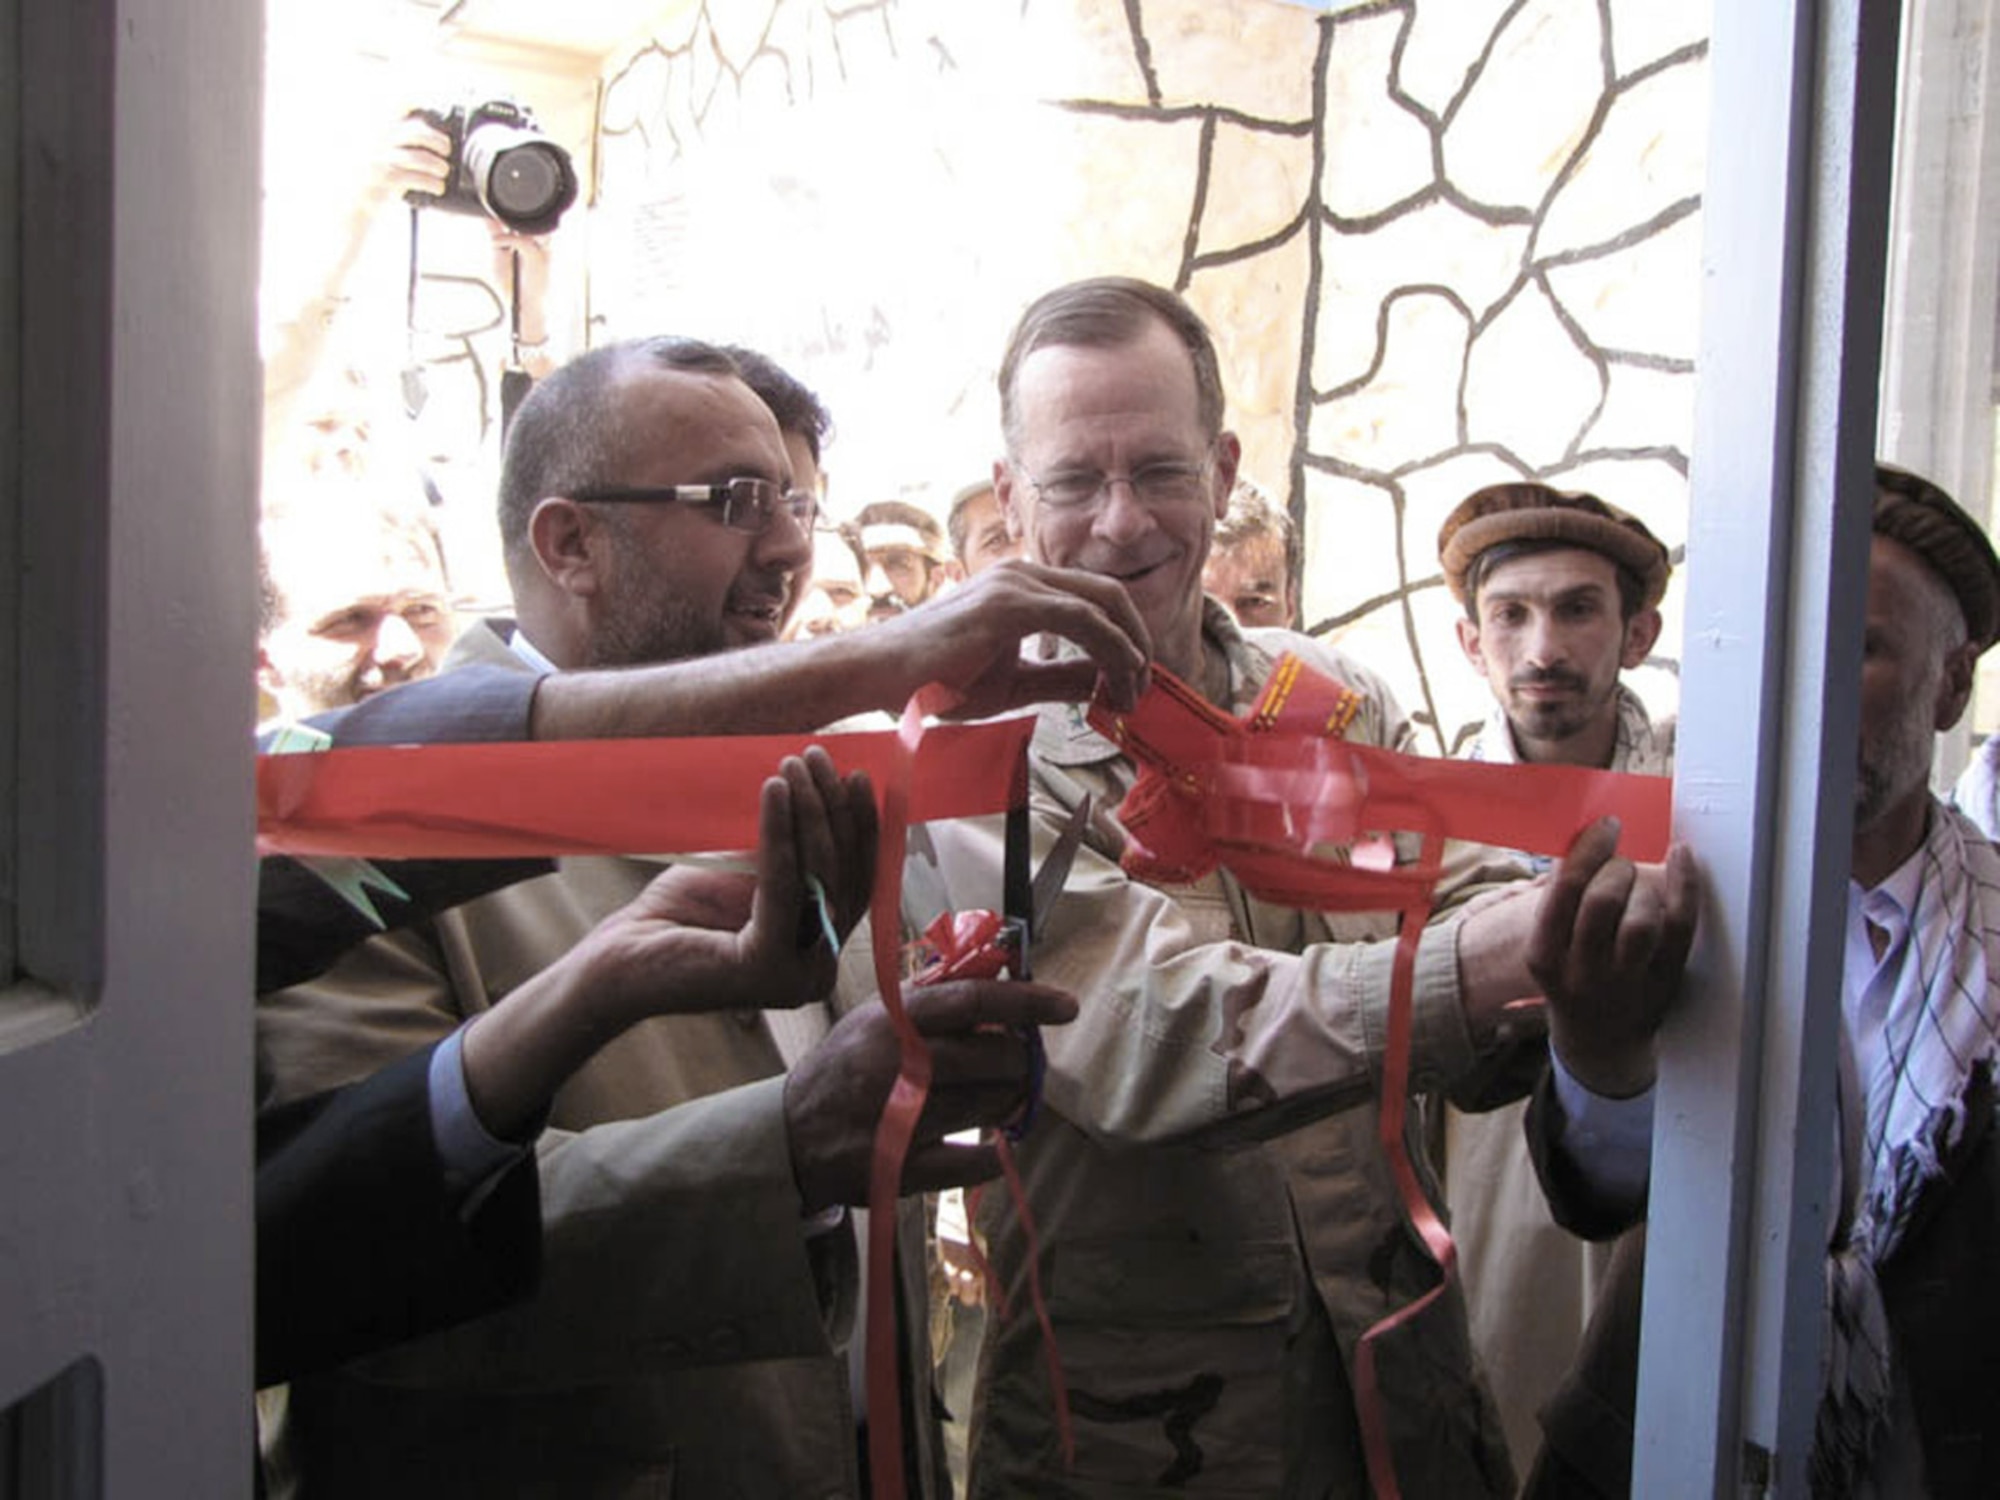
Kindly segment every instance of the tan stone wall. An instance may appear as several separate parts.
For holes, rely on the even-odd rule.
[[[1443,0],[1303,6],[1272,0],[767,0],[677,4],[606,73],[598,141],[601,177],[591,232],[593,328],[617,334],[668,328],[762,346],[827,396],[841,431],[829,458],[836,509],[898,494],[940,506],[997,451],[993,373],[1010,321],[1027,298],[1069,277],[1116,270],[1180,287],[1215,329],[1247,472],[1286,499],[1306,528],[1306,620],[1386,671],[1442,749],[1486,711],[1486,689],[1459,660],[1434,553],[1438,520],[1472,486],[1522,474],[1591,489],[1637,512],[1678,552],[1683,540],[1700,246],[1698,200],[1706,135],[1705,7],[1645,0]],[[1674,589],[1662,667],[1637,674],[1656,707],[1671,708],[1679,590]]]

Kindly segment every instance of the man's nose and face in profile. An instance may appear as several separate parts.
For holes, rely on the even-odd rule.
[[[1010,533],[991,481],[982,481],[966,488],[954,499],[948,522],[948,531],[959,567],[964,577],[969,579],[999,562],[1023,555],[1023,542]]]
[[[368,504],[358,493],[273,516],[264,524],[264,613],[259,662],[260,685],[287,717],[297,718],[353,704],[382,689],[435,673],[456,633],[457,622],[438,544],[424,517]]]

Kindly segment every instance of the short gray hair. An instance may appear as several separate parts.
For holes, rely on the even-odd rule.
[[[1003,430],[1010,452],[1019,441],[1016,385],[1020,363],[1036,349],[1052,346],[1118,348],[1138,340],[1152,320],[1162,322],[1187,348],[1194,372],[1198,417],[1205,437],[1212,440],[1223,430],[1224,400],[1217,353],[1208,328],[1178,293],[1132,277],[1099,277],[1073,282],[1040,296],[1024,311],[1011,336],[998,375]]]

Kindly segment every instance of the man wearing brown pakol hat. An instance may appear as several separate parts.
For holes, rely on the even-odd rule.
[[[1809,1471],[1813,1495],[1990,1496],[2000,1447],[2000,1147],[1994,1073],[2000,1058],[2000,855],[1972,824],[1933,796],[1928,785],[1935,734],[1956,724],[1970,697],[1975,662],[2000,633],[2000,563],[1983,531],[1933,483],[1878,464],[1863,653],[1845,965],[1840,993],[1816,998],[1841,1007],[1837,1190],[1828,1205],[1823,1384]],[[1547,973],[1552,1063],[1530,1110],[1529,1136],[1549,1199],[1561,1222],[1591,1237],[1617,1234],[1645,1216],[1654,1057],[1651,1038],[1614,1038]],[[1544,1416],[1547,1442],[1526,1493],[1539,1496],[1624,1495],[1629,1483],[1642,1260],[1634,1243],[1620,1254],[1577,1372]],[[1557,878],[1558,897],[1589,874],[1578,864]]]
[[[1451,513],[1439,532],[1439,553],[1448,586],[1467,611],[1456,630],[1465,656],[1493,687],[1497,706],[1469,753],[1471,758],[1497,762],[1556,763],[1653,773],[1671,769],[1672,726],[1652,726],[1636,697],[1618,683],[1619,672],[1642,664],[1660,632],[1659,604],[1671,569],[1667,550],[1639,520],[1593,495],[1560,491],[1538,482],[1510,482],[1476,490]]]
[[[1638,519],[1594,496],[1523,481],[1490,485],[1467,496],[1439,530],[1439,551],[1446,582],[1467,613],[1456,625],[1465,657],[1492,685],[1496,707],[1464,755],[1495,763],[1561,763],[1644,774],[1671,775],[1675,724],[1652,722],[1639,698],[1620,682],[1620,672],[1643,662],[1661,630],[1658,606],[1671,569],[1667,550]],[[1584,1244],[1555,1224],[1537,1186],[1521,1133],[1524,1102],[1481,1113],[1446,1113],[1446,1186],[1469,1305],[1472,1337],[1492,1381],[1510,1446],[1521,1461],[1539,1444],[1537,1414],[1570,1366],[1610,1260],[1610,1247]],[[1522,855],[1521,862],[1540,871],[1552,862]]]

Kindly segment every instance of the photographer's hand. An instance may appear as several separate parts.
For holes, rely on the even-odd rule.
[[[388,198],[412,191],[432,195],[442,194],[449,182],[452,164],[452,142],[448,135],[417,115],[405,115],[392,126],[376,160],[380,196]]]
[[[366,159],[353,158],[342,190],[320,212],[326,223],[305,239],[314,258],[298,281],[305,294],[298,303],[272,312],[264,371],[264,427],[267,452],[297,440],[301,403],[320,367],[334,322],[347,298],[348,283],[372,228],[386,209],[402,208],[402,194],[411,191],[435,195],[442,192],[451,177],[451,138],[416,115],[402,115],[376,127]]]

